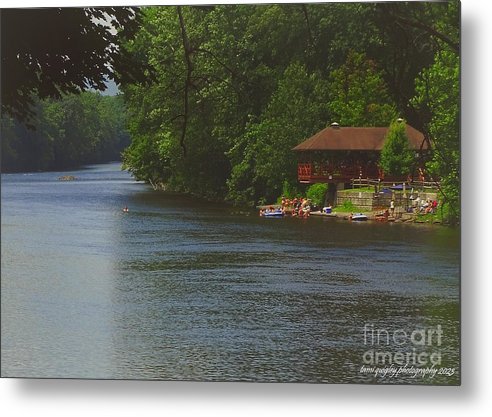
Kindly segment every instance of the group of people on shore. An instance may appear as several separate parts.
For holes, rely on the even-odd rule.
[[[280,206],[270,206],[265,209],[260,209],[260,216],[264,216],[266,214],[280,214],[282,215],[289,214],[295,217],[309,217],[312,210],[321,210],[318,208],[314,207],[310,199],[303,197],[297,197],[290,199],[282,196]],[[418,214],[435,214],[438,206],[438,201],[428,198],[425,200],[418,197],[414,199],[410,197],[412,201],[412,205],[408,210]],[[377,220],[387,220],[390,216],[395,218],[395,201],[392,199],[387,209],[375,215]],[[331,213],[331,206],[323,208],[322,212]]]
[[[282,210],[289,212],[294,216],[303,217],[309,217],[310,213],[312,209],[312,204],[311,200],[307,198],[295,197],[294,199],[290,199],[283,197],[281,199],[281,204]]]
[[[259,215],[263,216],[267,214],[277,214],[275,213],[289,214],[295,217],[309,217],[310,213],[312,209],[312,203],[310,199],[301,197],[297,198],[289,199],[285,197],[282,197],[280,207],[270,206],[264,209],[260,209]]]
[[[419,198],[421,197],[417,197],[417,198],[413,200],[413,209],[414,213],[423,214],[435,214],[438,206],[438,201],[429,199],[429,198],[425,200]]]

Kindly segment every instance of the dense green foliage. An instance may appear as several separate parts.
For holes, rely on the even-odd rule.
[[[319,207],[323,205],[324,205],[326,194],[328,190],[328,184],[324,183],[317,183],[317,184],[310,185],[306,191],[306,197],[311,200],[313,204]]]
[[[387,126],[389,122],[397,117],[396,106],[389,96],[388,91],[381,72],[374,61],[367,59],[366,54],[349,51],[346,62],[338,69],[331,72],[330,77],[331,99],[328,104],[332,119],[344,126]]]
[[[268,104],[263,112],[256,121],[247,123],[244,133],[239,137],[237,142],[228,153],[232,167],[230,178],[227,182],[228,188],[228,197],[232,200],[240,202],[253,202],[260,197],[270,199],[277,195],[281,194],[283,182],[287,181],[291,188],[297,183],[296,156],[292,148],[298,144],[300,139],[308,137],[325,126],[319,122],[327,118],[326,105],[326,88],[322,79],[317,73],[309,75],[304,65],[295,62],[288,67],[279,79],[276,91],[272,95]]]
[[[139,26],[139,10],[127,7],[85,8],[66,8],[36,8],[2,9],[0,15],[2,73],[1,74],[1,105],[2,113],[15,117],[21,121],[29,121],[35,114],[33,107],[37,99],[53,98],[60,99],[64,94],[77,93],[89,88],[104,91],[106,80],[114,78],[114,69],[125,75],[125,79],[137,79],[141,72],[142,67],[140,62],[123,53],[120,44],[126,40],[131,38]]]
[[[460,63],[459,50],[448,43],[444,43],[434,56],[431,65],[421,71],[415,82],[415,95],[411,102],[422,116],[424,120],[422,128],[428,139],[432,152],[432,158],[426,165],[426,169],[432,178],[440,180],[440,198],[442,202],[440,211],[445,221],[452,223],[459,223],[460,215],[460,89]],[[437,20],[436,26],[439,31],[449,34],[450,38],[458,42],[459,36],[458,22],[460,14],[459,2],[453,1],[447,5],[447,13]]]
[[[259,201],[271,201],[287,190],[297,190],[296,157],[291,148],[334,121],[344,125],[367,126],[387,126],[398,116],[405,117],[409,124],[433,136],[433,149],[444,155],[452,148],[458,148],[458,128],[450,122],[436,123],[441,111],[454,120],[447,109],[436,104],[437,94],[450,94],[449,101],[458,106],[458,86],[441,83],[434,95],[423,97],[417,80],[436,79],[437,64],[443,77],[453,63],[443,52],[456,56],[459,49],[459,7],[458,3],[401,3],[359,4],[355,3],[261,5],[224,5],[197,7],[151,7],[143,9],[141,27],[134,40],[126,42],[125,51],[148,67],[149,84],[125,83],[122,87],[129,109],[132,146],[125,152],[124,162],[137,178],[163,184],[172,189],[214,198],[225,198],[238,203],[254,204]],[[452,174],[434,160],[435,173],[446,183]],[[456,183],[449,185],[456,191]]]
[[[455,223],[459,220],[460,212],[460,152],[459,129],[459,84],[460,70],[459,56],[451,51],[444,51],[436,56],[434,64],[429,68],[422,71],[421,76],[417,81],[417,96],[414,102],[431,114],[431,118],[426,127],[427,133],[433,150],[432,158],[427,164],[426,168],[433,178],[440,179],[441,186],[440,190],[448,221]]]
[[[79,95],[68,95],[59,100],[47,99],[36,103],[37,117],[33,121],[35,129],[30,129],[12,118],[6,116],[2,117],[2,138],[1,143],[2,171],[33,171],[71,168],[82,164],[103,162],[120,159],[122,150],[130,144],[129,135],[126,129],[126,112],[122,96],[105,96],[92,92],[85,92]]]
[[[388,130],[380,158],[380,165],[387,174],[397,176],[406,175],[411,172],[411,168],[414,161],[413,153],[410,147],[410,143],[405,131],[405,125],[404,120],[400,119],[391,123],[391,124]]]

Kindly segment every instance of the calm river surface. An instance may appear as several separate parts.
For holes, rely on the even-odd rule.
[[[94,165],[78,171],[2,175],[1,282],[1,376],[119,378],[252,381],[359,382],[450,384],[459,383],[459,230],[442,227],[368,223],[360,224],[325,218],[267,219],[236,212],[230,207],[194,201],[186,197],[156,192],[120,170],[120,164]],[[435,369],[446,367],[456,368],[452,376],[383,376],[361,371],[362,365],[370,366],[371,351],[412,355],[427,351],[427,358],[441,358]],[[441,327],[440,339],[435,332],[423,348],[418,342],[429,328],[436,331]],[[59,175],[74,175],[79,180],[68,182],[58,181]],[[121,212],[126,204],[131,212]]]

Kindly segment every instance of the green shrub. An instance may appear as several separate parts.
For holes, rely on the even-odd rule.
[[[297,196],[299,192],[298,188],[294,185],[293,185],[286,180],[284,180],[282,190],[282,194],[285,198],[292,199]]]
[[[322,183],[312,184],[307,190],[306,193],[307,198],[311,200],[313,204],[317,206],[321,206],[324,204],[325,198],[328,188],[328,184]]]

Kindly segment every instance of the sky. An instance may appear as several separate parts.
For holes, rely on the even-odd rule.
[[[119,92],[118,86],[116,84],[113,80],[110,80],[106,82],[107,89],[103,92],[102,91],[102,95],[113,96],[118,94]]]

